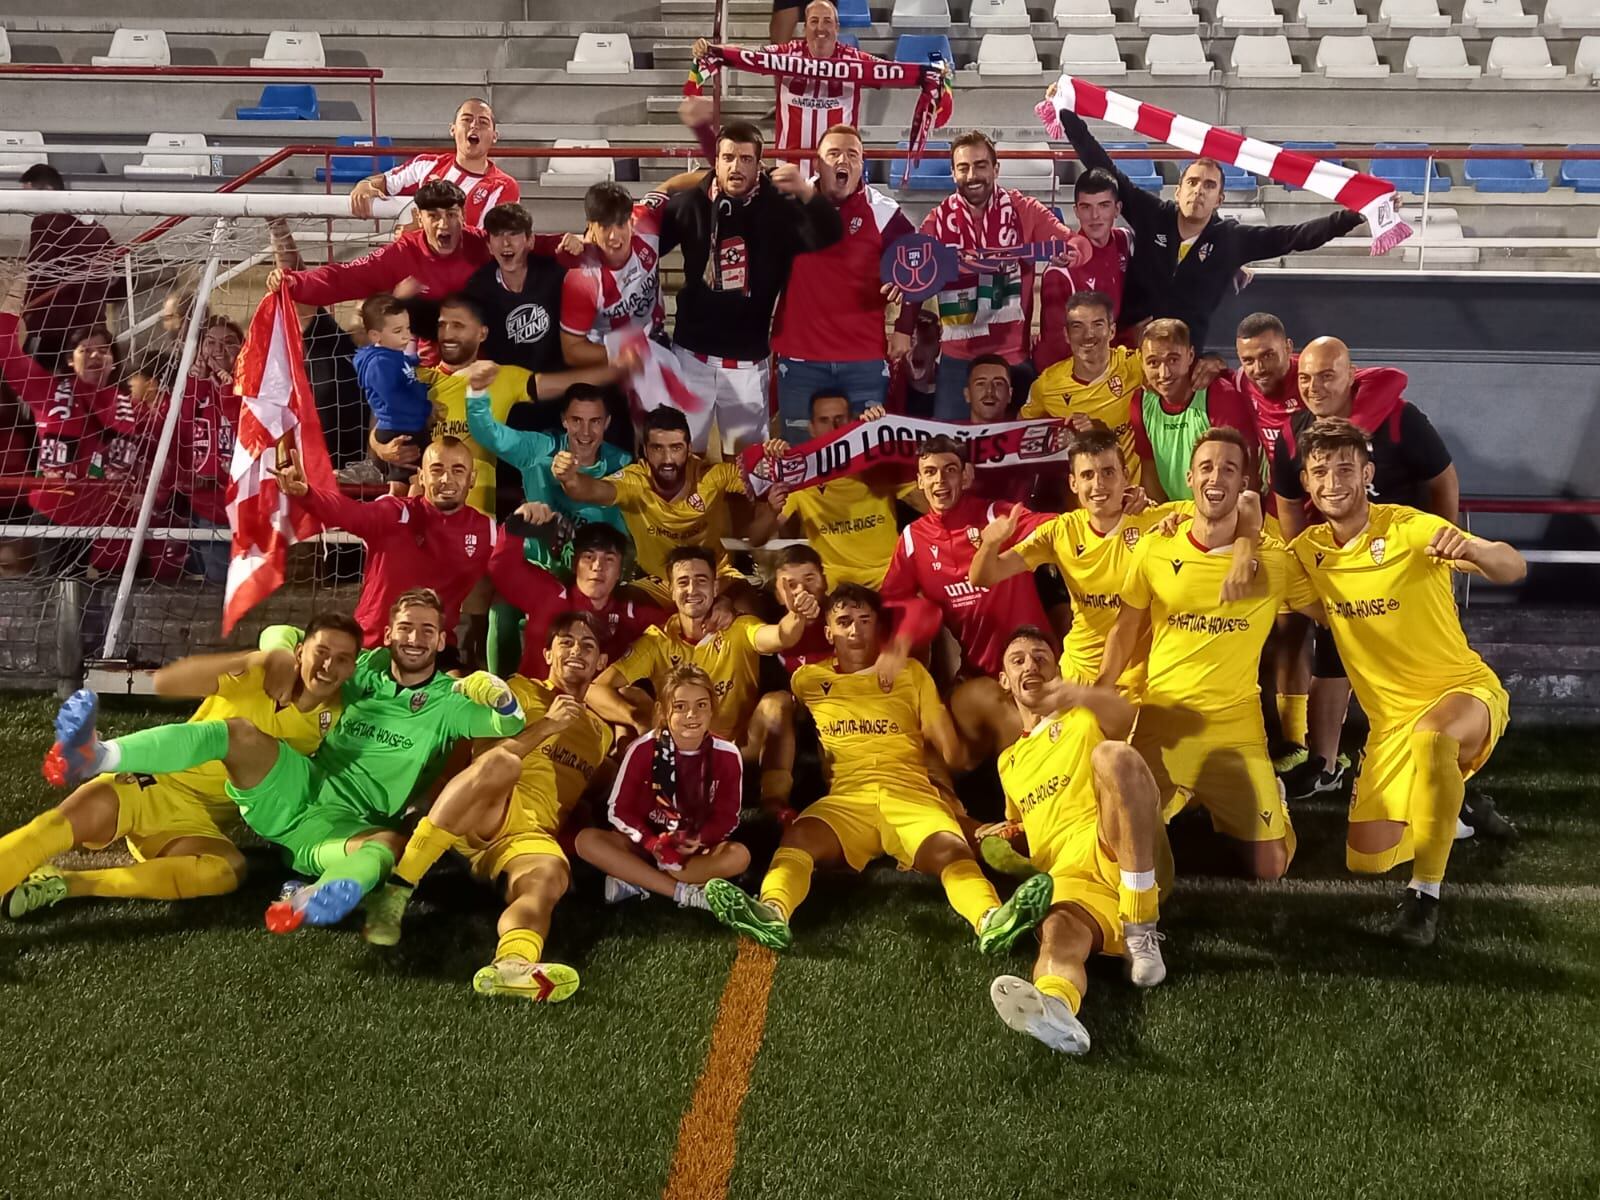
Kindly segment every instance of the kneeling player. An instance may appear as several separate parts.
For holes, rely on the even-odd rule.
[[[1005,649],[1000,683],[1017,707],[1025,734],[1001,755],[998,765],[1009,820],[1022,822],[1032,863],[1052,880],[1051,909],[1040,927],[1041,947],[1030,982],[1014,976],[999,976],[991,986],[991,999],[1005,1024],[1065,1053],[1080,1054],[1090,1049],[1089,1035],[1076,1016],[1087,984],[1086,961],[1095,951],[1126,958],[1130,980],[1140,988],[1160,984],[1166,973],[1156,929],[1159,887],[1171,887],[1171,867],[1154,778],[1139,754],[1124,742],[1134,722],[1135,707],[1112,690],[1065,682],[1046,633],[1026,626],[1015,633]]]
[[[755,900],[727,881],[713,880],[706,885],[706,900],[720,920],[772,949],[786,949],[793,941],[788,919],[807,895],[814,868],[845,865],[859,873],[874,859],[888,854],[904,866],[940,878],[952,907],[974,927],[984,952],[1001,952],[1040,920],[1049,904],[1050,878],[1042,873],[1024,881],[1004,906],[975,860],[955,816],[930,781],[923,757],[928,742],[947,760],[960,751],[955,728],[925,668],[909,660],[885,690],[875,669],[881,642],[879,597],[872,590],[846,583],[831,593],[824,612],[834,659],[795,671],[790,686],[815,719],[830,784],[829,794],[807,808],[785,833]]]

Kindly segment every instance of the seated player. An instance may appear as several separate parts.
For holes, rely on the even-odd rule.
[[[451,847],[466,853],[476,877],[494,886],[502,881],[506,906],[499,918],[495,959],[475,974],[472,987],[480,995],[502,995],[556,1003],[569,997],[579,986],[578,973],[568,965],[542,961],[554,909],[568,889],[571,878],[562,830],[586,793],[607,777],[614,732],[582,703],[590,683],[605,663],[597,619],[590,613],[564,612],[550,621],[543,682],[520,674],[507,681],[529,720],[522,732],[479,754],[467,768],[448,782],[412,834],[387,884],[368,903],[366,938],[383,946],[398,944],[405,907],[425,872]]]
[[[14,919],[73,897],[184,899],[230,893],[244,876],[245,860],[226,833],[239,814],[226,793],[226,773],[219,765],[207,764],[172,774],[103,773],[80,785],[61,803],[0,840],[0,892],[7,915]],[[246,721],[305,755],[313,752],[340,716],[341,690],[353,671],[361,640],[359,626],[345,614],[325,613],[312,617],[303,643],[293,651],[256,651],[194,656],[163,667],[153,678],[158,697],[204,697],[191,722],[233,719]],[[100,849],[124,838],[135,863],[106,869],[61,871],[47,863],[70,849]],[[44,774],[58,786],[65,784],[67,763],[58,744],[47,759]],[[94,693],[79,693],[84,699],[68,703],[71,723],[93,722],[81,710]]]
[[[1067,1054],[1086,1053],[1090,1038],[1077,1015],[1087,984],[1086,961],[1095,952],[1126,958],[1129,978],[1137,987],[1153,987],[1166,977],[1157,930],[1159,890],[1171,887],[1171,865],[1155,782],[1147,765],[1125,741],[1135,719],[1135,707],[1113,691],[1063,681],[1049,638],[1040,629],[1023,627],[1006,646],[1001,684],[1016,705],[1026,734],[1001,754],[998,766],[1009,822],[1021,822],[1033,864],[1053,881],[1052,907],[1039,928],[1041,945],[1031,982],[1007,974],[994,980],[989,993],[1005,1024]]]
[[[1371,728],[1348,816],[1347,865],[1354,872],[1379,874],[1413,860],[1412,876],[1389,932],[1408,946],[1425,947],[1436,937],[1439,895],[1468,779],[1485,765],[1509,720],[1509,698],[1498,678],[1467,642],[1453,599],[1451,571],[1473,572],[1499,585],[1523,579],[1527,564],[1513,546],[1472,537],[1442,518],[1406,506],[1369,503],[1374,468],[1367,434],[1347,420],[1321,417],[1299,436],[1303,484],[1324,521],[1298,535],[1288,549],[1301,575],[1292,582],[1289,601],[1329,627]]]
[[[656,728],[633,741],[624,753],[607,806],[611,829],[589,828],[578,833],[575,845],[578,855],[605,873],[605,900],[611,904],[655,894],[667,897],[683,908],[707,908],[703,888],[708,879],[734,879],[750,866],[750,854],[743,845],[728,840],[738,823],[741,802],[743,763],[738,747],[710,732],[715,710],[715,686],[709,675],[697,666],[685,665],[668,672],[657,706]]]
[[[643,732],[651,727],[651,704],[636,692],[627,698],[617,690],[648,678],[659,698],[672,669],[685,665],[699,666],[714,680],[716,701],[712,733],[739,746],[745,762],[760,765],[759,793],[763,807],[775,812],[785,806],[791,789],[794,756],[793,701],[786,692],[770,692],[757,698],[759,656],[784,652],[800,641],[806,622],[817,616],[814,606],[787,613],[778,624],[766,624],[752,616],[739,616],[724,630],[714,630],[710,624],[715,597],[715,559],[707,549],[683,545],[668,555],[667,564],[676,614],[662,626],[651,626],[624,656],[597,679],[590,702],[600,716]]]
[[[1229,550],[1238,536],[1242,520],[1238,503],[1256,450],[1237,430],[1217,427],[1200,436],[1186,481],[1194,496],[1195,519],[1173,533],[1151,531],[1136,546],[1121,594],[1121,609],[1106,643],[1098,683],[1112,687],[1133,662],[1139,645],[1149,636],[1148,679],[1132,744],[1142,754],[1156,778],[1167,821],[1188,806],[1205,807],[1231,861],[1252,877],[1271,880],[1283,876],[1294,854],[1295,834],[1267,750],[1258,683],[1260,654],[1286,593],[1288,561],[1282,546],[1272,542],[1258,547],[1256,576],[1240,597],[1225,589],[1234,565]]]
[[[786,949],[793,943],[789,919],[808,893],[814,869],[843,866],[860,873],[876,857],[891,856],[903,866],[939,878],[952,908],[974,927],[982,952],[1001,953],[1038,922],[1048,908],[1052,884],[1044,873],[1024,881],[1004,906],[976,861],[953,811],[932,784],[924,760],[928,745],[947,761],[960,753],[958,735],[927,670],[915,661],[906,662],[887,689],[874,670],[882,648],[880,600],[872,590],[846,583],[831,593],[824,612],[834,659],[795,671],[791,687],[815,720],[829,782],[828,794],[804,810],[785,832],[755,899],[725,880],[706,883],[706,901],[719,920],[771,949]]]

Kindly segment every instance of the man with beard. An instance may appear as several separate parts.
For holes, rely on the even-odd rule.
[[[1066,335],[1067,303],[1080,292],[1096,292],[1108,298],[1109,321],[1114,324],[1119,310],[1128,263],[1133,251],[1130,231],[1114,225],[1123,210],[1115,178],[1102,169],[1090,169],[1080,174],[1074,185],[1074,214],[1079,223],[1078,232],[1086,238],[1094,251],[1086,261],[1072,267],[1051,264],[1041,273],[1041,300],[1040,337],[1033,350],[1033,364],[1040,373],[1072,354]]]
[[[1188,330],[1181,321],[1162,319],[1147,323],[1141,338],[1140,349],[1145,385],[1135,396],[1130,413],[1133,437],[1138,458],[1152,463],[1153,471],[1140,479],[1147,492],[1157,501],[1191,499],[1187,479],[1193,448],[1207,428],[1230,427],[1243,433],[1252,449],[1248,485],[1253,490],[1259,481],[1259,441],[1251,408],[1221,373],[1197,383],[1195,350]]]
[[[1278,439],[1287,430],[1292,415],[1303,410],[1298,391],[1298,358],[1294,345],[1280,319],[1273,314],[1258,312],[1243,318],[1236,331],[1235,350],[1240,364],[1233,385],[1252,403],[1261,440],[1270,464]]]
[[[455,145],[454,152],[420,154],[394,169],[362,179],[350,192],[350,208],[355,217],[370,218],[374,198],[413,195],[433,180],[443,180],[457,187],[463,193],[463,217],[467,228],[482,228],[486,213],[497,205],[517,203],[521,196],[518,182],[494,165],[488,155],[499,137],[492,107],[484,99],[470,98],[460,105],[449,129]]]
[[[1288,559],[1281,546],[1267,543],[1258,549],[1255,579],[1242,597],[1230,598],[1223,588],[1234,566],[1229,550],[1241,531],[1240,496],[1247,485],[1256,445],[1233,428],[1214,428],[1203,435],[1193,451],[1188,482],[1194,495],[1195,519],[1171,534],[1155,530],[1140,539],[1129,565],[1116,621],[1106,641],[1097,683],[1112,687],[1134,662],[1148,637],[1148,677],[1133,742],[1155,775],[1166,821],[1189,807],[1204,807],[1232,865],[1249,877],[1272,880],[1283,876],[1295,852],[1294,830],[1268,755],[1257,680],[1260,653],[1287,592]]]

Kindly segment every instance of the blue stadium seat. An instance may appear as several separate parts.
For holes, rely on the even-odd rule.
[[[1371,174],[1394,184],[1398,191],[1419,194],[1423,192],[1428,159],[1424,157],[1410,158],[1376,159],[1371,161]],[[1428,192],[1445,192],[1451,190],[1451,181],[1435,160],[1432,178],[1427,187]],[[1430,143],[1398,142],[1379,142],[1374,144],[1376,149],[1410,149],[1427,150],[1431,148]]]
[[[331,157],[331,173],[319,166],[314,173],[317,182],[326,182],[330,177],[333,182],[357,182],[381,171],[386,172],[399,164],[400,160],[397,156],[380,156],[375,159],[369,155],[358,155],[336,156]],[[392,138],[385,136],[377,137],[376,142],[369,136],[346,135],[336,138],[336,145],[355,147],[387,146],[392,145]]]
[[[1464,177],[1479,193],[1542,193],[1549,191],[1550,181],[1530,159],[1468,159],[1465,163]],[[1469,149],[1522,149],[1522,144],[1493,144],[1473,143]]]
[[[841,28],[867,28],[871,26],[872,20],[868,0],[837,0],[836,7]]]
[[[236,113],[236,119],[249,121],[318,120],[320,111],[318,97],[314,86],[309,84],[268,84],[263,87],[258,104],[253,107],[240,107]]]
[[[954,181],[950,163],[950,143],[946,141],[930,141],[926,145],[923,155],[911,174],[908,186],[911,190],[948,193],[954,190]],[[905,168],[904,160],[891,160],[889,178],[891,184],[898,185]],[[903,140],[898,143],[898,149],[905,150],[909,148],[909,143]]]
[[[1137,186],[1143,190],[1159,193],[1163,185],[1163,180],[1154,161],[1150,159],[1114,159],[1117,167]],[[1103,142],[1104,148],[1108,150],[1149,150],[1149,142]]]
[[[1222,163],[1223,189],[1230,197],[1239,198],[1254,197],[1259,190],[1259,179],[1254,173],[1232,164]]]
[[[950,41],[946,35],[940,34],[921,35],[917,34],[906,34],[898,36],[893,56],[896,61],[924,64],[936,57],[954,68],[955,64]]]
[[[1047,207],[1057,221],[1063,224],[1067,223],[1064,209],[1059,205],[1051,205]]]
[[[1342,163],[1341,159],[1319,152],[1335,150],[1337,143],[1330,141],[1286,141],[1282,143],[1284,148],[1302,153],[1312,154],[1324,161]],[[1289,185],[1284,185],[1286,191],[1297,191],[1302,189]]]
[[[1562,162],[1559,173],[1558,182],[1560,186],[1574,188],[1576,192],[1588,194],[1600,193],[1600,160],[1567,160]],[[1567,146],[1568,150],[1583,150],[1587,151],[1600,150],[1600,144],[1575,144]]]
[[[840,33],[837,38],[838,43],[851,46],[859,49],[859,39],[855,34]]]

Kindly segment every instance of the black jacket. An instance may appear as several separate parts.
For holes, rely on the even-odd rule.
[[[741,201],[719,200],[715,223],[721,265],[719,290],[708,286],[705,278],[713,221],[710,179],[698,187],[675,192],[667,202],[660,233],[660,255],[665,256],[673,246],[682,246],[686,279],[678,297],[673,343],[707,356],[752,361],[767,359],[772,315],[796,254],[827,248],[844,236],[839,210],[819,192],[803,203],[778,191],[765,173],[753,195]]]
[[[1347,209],[1299,225],[1249,226],[1213,215],[1181,263],[1179,259],[1178,205],[1140,189],[1124,175],[1075,113],[1058,111],[1064,128],[1083,166],[1104,168],[1116,176],[1125,219],[1135,234],[1135,245],[1126,280],[1117,324],[1126,328],[1151,317],[1177,318],[1187,323],[1196,349],[1205,347],[1210,318],[1230,290],[1237,269],[1251,262],[1316,248],[1358,227],[1365,218]]]

